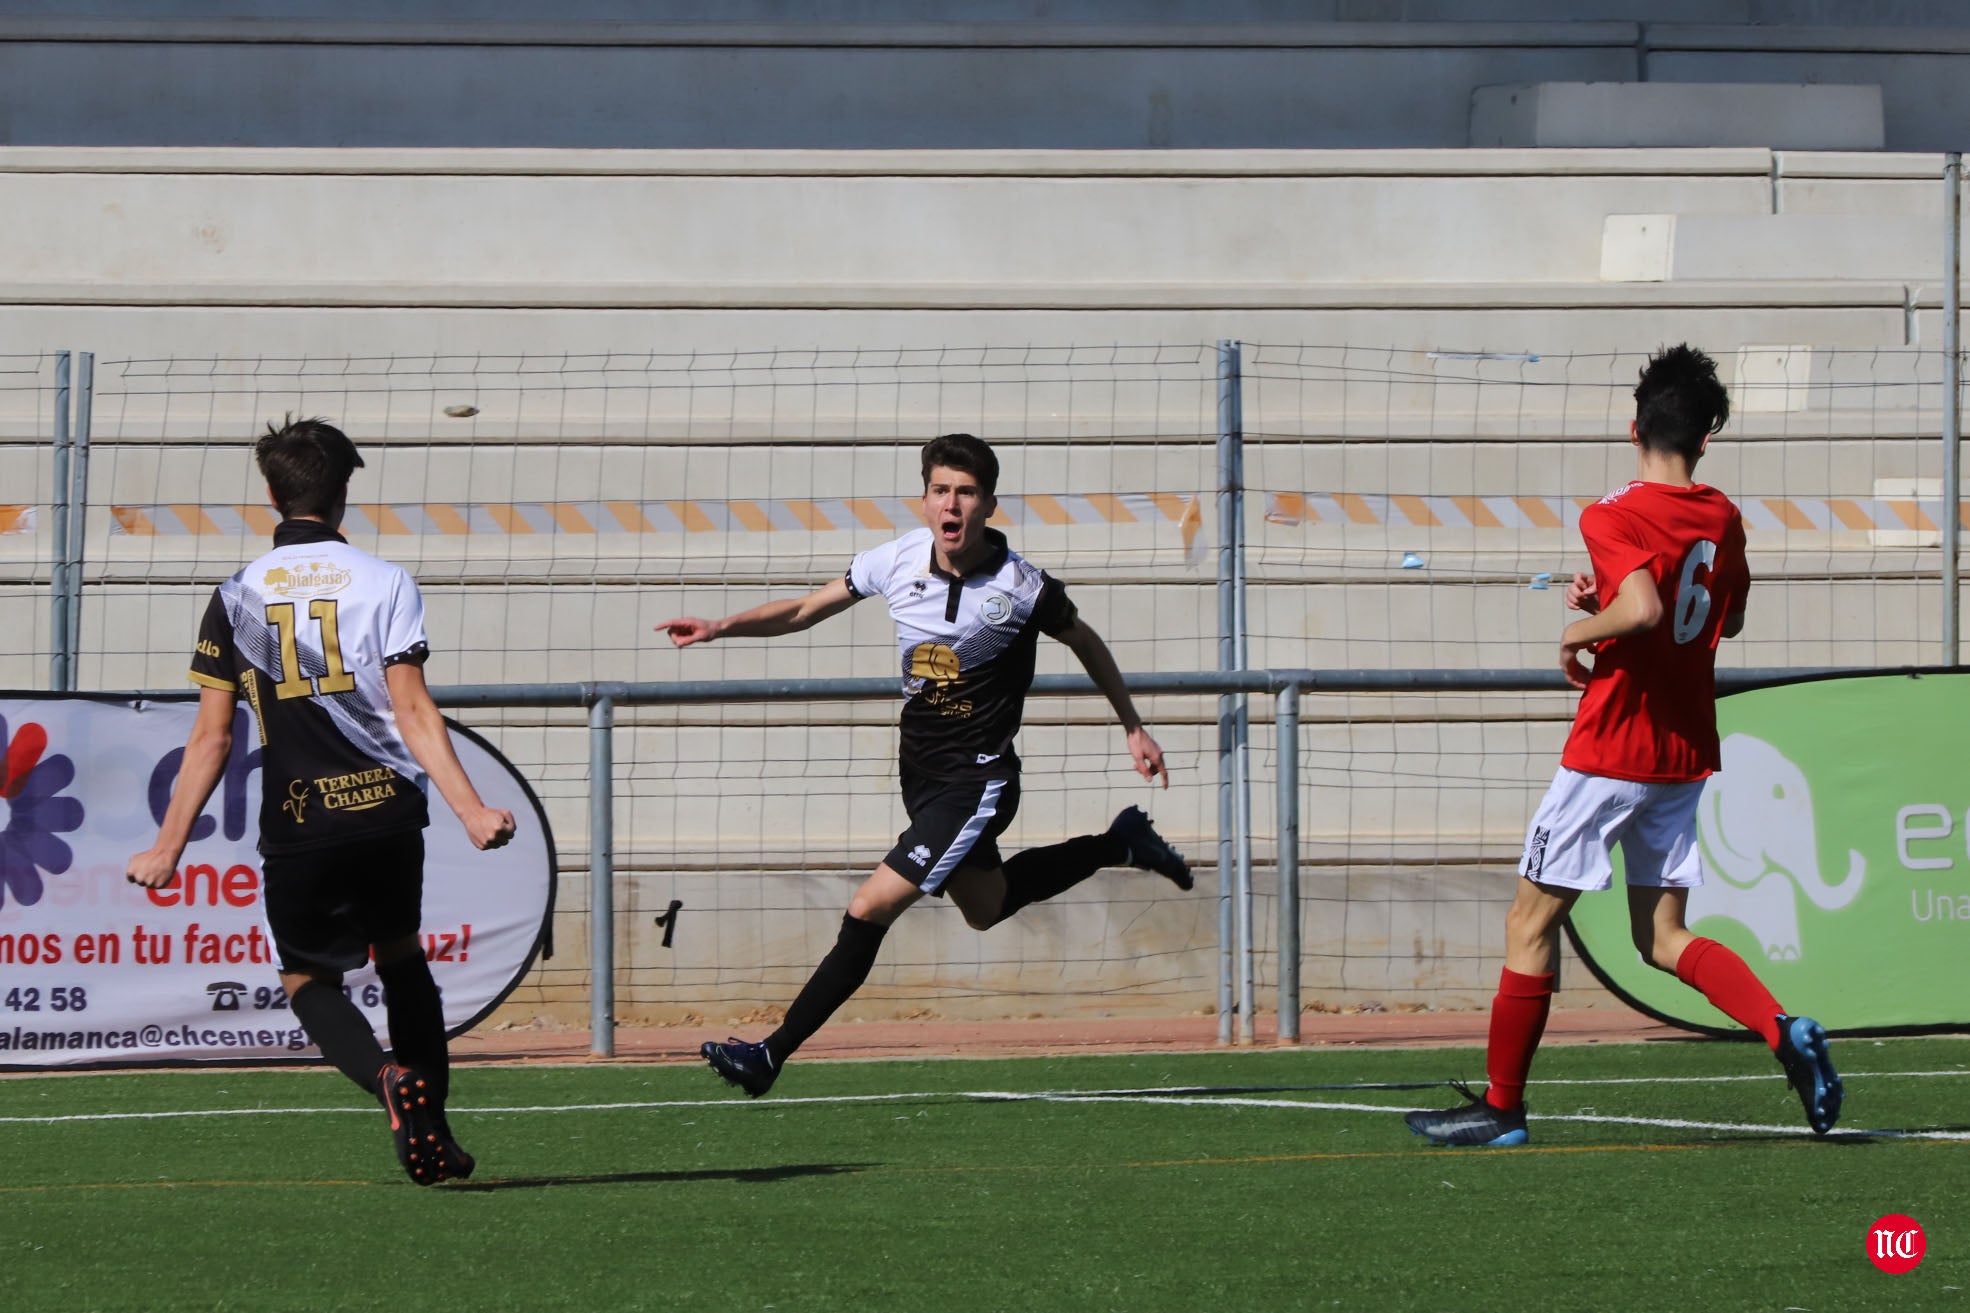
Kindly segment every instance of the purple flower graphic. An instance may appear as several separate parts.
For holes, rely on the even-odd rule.
[[[74,857],[71,847],[56,835],[78,829],[85,812],[80,799],[55,796],[75,779],[75,767],[68,755],[43,756],[48,743],[45,727],[33,722],[23,723],[9,741],[7,722],[0,716],[0,743],[6,744],[5,758],[0,758],[0,817],[6,822],[0,830],[0,906],[4,906],[8,893],[22,906],[37,903],[44,893],[43,871],[58,875],[68,870]]]

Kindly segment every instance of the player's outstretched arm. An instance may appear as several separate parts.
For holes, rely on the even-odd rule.
[[[1569,624],[1563,633],[1560,651],[1560,665],[1570,683],[1583,690],[1588,685],[1589,672],[1579,659],[1582,652],[1603,641],[1648,632],[1662,620],[1664,610],[1656,582],[1647,569],[1636,569],[1623,579],[1614,600],[1589,617]]]
[[[1135,769],[1144,779],[1154,782],[1160,779],[1163,787],[1168,788],[1168,776],[1160,747],[1144,727],[1111,651],[1101,637],[1077,617],[1068,628],[1054,636],[1072,650],[1086,671],[1114,709],[1127,737],[1127,744]]]
[[[232,746],[232,725],[237,698],[233,690],[202,687],[199,706],[167,811],[153,847],[130,858],[126,868],[126,880],[151,888],[163,887],[174,875],[193,825],[223,774]]]
[[[511,839],[517,828],[511,811],[485,806],[455,752],[441,714],[429,692],[421,664],[407,661],[386,666],[386,680],[403,741],[462,823],[475,849],[499,848]]]
[[[681,648],[726,637],[775,637],[804,630],[852,606],[859,599],[849,589],[845,579],[838,578],[802,598],[777,600],[719,620],[685,617],[665,621],[654,626],[655,631],[667,633],[675,646]]]

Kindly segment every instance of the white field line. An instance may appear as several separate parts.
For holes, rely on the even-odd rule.
[[[1244,1107],[1301,1111],[1357,1112],[1386,1116],[1404,1110],[1401,1105],[1195,1093],[1199,1086],[1081,1091],[916,1091],[863,1095],[790,1097],[766,1100],[717,1099],[632,1101],[568,1105],[528,1105],[457,1108],[461,1114],[486,1116],[583,1112],[810,1107],[952,1099],[991,1102],[1108,1103],[1193,1107]],[[63,1123],[162,1120],[208,1117],[239,1117],[340,1114],[373,1116],[374,1109],[346,1106],[330,1108],[286,1108],[174,1110],[33,1116],[0,1116],[0,1125],[50,1125]],[[1643,1126],[1663,1129],[1796,1135],[1802,1130],[1797,1124],[1776,1125],[1578,1113],[1533,1115],[1531,1121]],[[1903,1138],[1945,1141],[1970,1141],[1970,1132],[1842,1129],[1831,1133],[1833,1137]],[[1645,1083],[1690,1084],[1782,1079],[1776,1076],[1673,1077],[1663,1082],[1624,1078],[1543,1082],[1539,1084],[1618,1085]],[[1845,1080],[1964,1078],[1970,1070],[1852,1073]]]
[[[731,1098],[699,1100],[636,1101],[567,1105],[536,1105],[485,1107],[450,1106],[447,1111],[463,1114],[491,1115],[540,1113],[776,1106],[905,1101],[940,1097],[988,1100],[1028,1096],[992,1094],[988,1092],[954,1092],[944,1093],[908,1092],[854,1096],[825,1096],[778,1098],[763,1105],[754,1100],[739,1101]],[[0,1116],[0,1124],[50,1124],[75,1122],[164,1120],[177,1118],[338,1114],[373,1116],[378,1109],[342,1106],[330,1108],[285,1108],[174,1110],[40,1116]]]
[[[999,1096],[1022,1100],[1073,1103],[1134,1103],[1144,1105],[1256,1107],[1316,1111],[1366,1112],[1388,1116],[1402,1109],[1386,1105],[1281,1099],[1258,1099],[1238,1097],[1158,1097],[1068,1094]],[[1575,1122],[1606,1125],[1627,1125],[1679,1130],[1762,1133],[1790,1136],[1801,1135],[1806,1129],[1796,1123],[1780,1125],[1704,1121],[1575,1113],[1551,1115],[1528,1115],[1528,1122]],[[1930,1140],[1970,1141],[1970,1131],[1930,1131],[1835,1129],[1825,1138],[1898,1138]]]
[[[1658,1085],[1679,1084],[1716,1084],[1784,1080],[1783,1072],[1770,1073],[1687,1077],[1584,1078],[1574,1079],[1541,1077],[1531,1083],[1538,1087],[1563,1085],[1580,1086]],[[1919,1078],[1970,1078],[1970,1068],[1952,1070],[1862,1073],[1840,1072],[1843,1082],[1858,1079]]]

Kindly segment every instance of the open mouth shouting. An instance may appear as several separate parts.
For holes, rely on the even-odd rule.
[[[926,480],[922,506],[924,521],[931,531],[943,568],[967,567],[972,563],[969,558],[983,546],[984,525],[996,506],[995,499],[981,488],[976,475],[936,465]]]

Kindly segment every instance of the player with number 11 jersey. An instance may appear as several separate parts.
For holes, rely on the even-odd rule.
[[[422,671],[429,652],[419,591],[407,571],[351,546],[341,534],[351,475],[365,464],[347,435],[322,419],[288,420],[270,427],[254,449],[276,511],[273,548],[217,587],[205,613],[189,675],[201,687],[199,707],[155,842],[128,862],[126,879],[151,890],[172,886],[195,823],[232,756],[234,715],[242,695],[252,706],[260,746],[262,909],[276,948],[289,1008],[324,1057],[384,1106],[400,1165],[420,1186],[471,1175],[476,1162],[453,1139],[445,1112],[450,1056],[442,999],[420,937],[428,785],[435,785],[477,849],[500,848],[515,832],[511,811],[486,806],[460,762]],[[392,1053],[387,1061],[371,1023],[345,991],[345,975],[372,964],[382,987]]]
[[[272,549],[215,588],[199,632],[189,677],[201,686],[243,695],[253,708],[264,755],[259,847],[262,854],[282,854],[422,829],[428,824],[427,775],[403,740],[386,680],[388,668],[401,663],[422,664],[429,654],[420,590],[407,571],[348,544],[335,529],[317,520],[294,518],[277,526]]]

